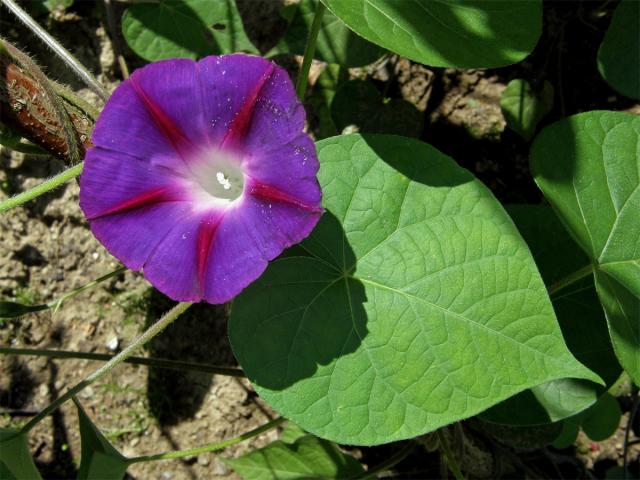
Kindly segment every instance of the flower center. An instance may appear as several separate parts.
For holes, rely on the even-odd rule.
[[[215,151],[193,163],[192,171],[195,183],[203,190],[198,196],[200,201],[208,203],[226,204],[232,202],[237,199],[242,195],[245,181],[243,172],[238,159],[224,152],[219,151]]]

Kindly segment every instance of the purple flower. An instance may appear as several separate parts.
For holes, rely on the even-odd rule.
[[[320,189],[316,176],[319,166],[313,142],[303,131],[305,114],[286,71],[259,57],[237,54],[208,57],[198,62],[186,59],[174,59],[151,64],[137,71],[117,88],[105,106],[93,133],[94,147],[87,153],[81,181],[80,204],[95,235],[104,246],[130,269],[143,270],[146,278],[158,289],[175,300],[220,303],[230,300],[264,271],[268,263],[285,249],[308,236],[322,214]]]

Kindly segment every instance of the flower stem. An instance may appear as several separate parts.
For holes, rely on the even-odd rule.
[[[40,421],[53,412],[69,399],[76,395],[86,387],[109,372],[116,366],[131,356],[138,349],[144,345],[168,326],[190,307],[193,303],[183,302],[175,306],[142,334],[132,343],[110,360],[74,386],[46,407],[22,427],[20,433],[26,433],[36,426]]]
[[[102,99],[106,101],[109,95],[105,89],[95,78],[79,61],[42,27],[25,11],[13,0],[0,0],[0,3],[4,4],[16,17],[36,35],[56,54],[67,64],[82,81]]]
[[[206,445],[190,449],[173,451],[158,454],[146,455],[128,459],[129,464],[135,463],[155,461],[188,457],[223,449],[229,446],[237,444],[263,433],[276,427],[285,421],[285,418],[279,417],[251,431],[244,433],[237,437],[219,442]]]
[[[127,270],[125,266],[120,266],[115,270],[96,279],[82,286],[64,294],[60,297],[46,304],[48,308],[53,308],[55,314],[65,301],[87,290],[92,288],[100,283],[109,279]]]
[[[550,296],[567,287],[581,279],[593,273],[593,266],[589,264],[557,281],[552,284],[548,287],[548,292]]]
[[[326,8],[321,0],[317,0],[316,8],[313,21],[307,42],[301,67],[298,75],[296,87],[296,93],[301,101],[304,101],[308,81],[309,71],[315,51],[317,38],[322,22],[323,15]]]
[[[436,432],[440,447],[445,458],[449,468],[453,474],[456,480],[464,480],[464,477],[456,461],[447,441],[442,432],[442,428]]]
[[[0,202],[0,213],[4,212],[10,209],[23,204],[38,197],[76,177],[82,172],[83,162],[78,164],[43,182],[30,190],[26,191]]]
[[[149,357],[139,357],[133,356],[124,360],[123,363],[135,364],[181,371],[193,371],[238,377],[243,377],[245,376],[242,370],[236,368],[215,366],[206,364],[179,361]],[[0,354],[28,356],[35,356],[64,359],[81,359],[101,361],[109,361],[115,356],[110,354],[44,349],[33,349],[6,347],[0,347]]]

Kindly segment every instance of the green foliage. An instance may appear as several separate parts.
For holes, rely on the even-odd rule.
[[[620,362],[636,383],[640,383],[640,311],[640,198],[640,158],[637,154],[637,146],[640,139],[640,117],[618,112],[595,111],[571,116],[547,127],[539,134],[532,147],[531,165],[537,183],[559,215],[561,220],[595,267],[596,288],[606,314],[613,346]]]
[[[45,310],[49,308],[49,306],[45,304],[35,305],[26,305],[21,303],[8,301],[0,301],[0,319],[13,318],[19,317],[25,314],[40,311]]]
[[[93,423],[85,412],[80,404],[74,399],[78,411],[81,441],[81,460],[77,480],[90,480],[94,479],[109,480],[121,480],[124,476],[129,464],[127,459],[114,448]]]
[[[234,0],[160,0],[153,3],[141,3],[129,6],[122,17],[122,29],[125,40],[135,53],[147,60],[152,61],[175,57],[199,58],[208,55],[238,52],[259,53],[247,37]]]
[[[358,131],[362,133],[382,133],[402,135],[409,137],[419,137],[423,128],[423,115],[413,104],[401,99],[385,99],[371,82],[355,80],[347,82],[338,89],[331,104],[331,114],[338,131],[343,131],[347,126],[354,125],[358,127]]]
[[[21,480],[26,479],[33,480],[42,479],[34,463],[29,450],[26,435],[13,430],[0,429],[0,477],[4,480]]]
[[[257,392],[282,414],[310,432],[343,444],[377,444],[419,435],[477,413],[525,389],[557,378],[574,377],[598,381],[597,376],[578,363],[566,348],[550,302],[530,252],[506,213],[486,187],[442,153],[417,140],[386,135],[346,135],[318,142],[321,167],[319,174],[326,212],[311,236],[301,244],[310,256],[283,258],[272,263],[262,277],[235,299],[228,330],[234,352]]]
[[[512,64],[521,60],[532,51],[540,35],[542,26],[542,6],[539,0],[468,0],[463,3],[455,0],[446,0],[429,2],[418,0],[351,0],[322,0],[332,12],[358,34],[374,43],[415,61],[433,66],[474,68],[479,67],[496,67]]]
[[[606,387],[613,385],[621,374],[621,368],[617,360],[608,335],[606,319],[596,293],[593,277],[589,276],[555,293],[552,297],[552,302],[566,342],[573,355],[582,363],[596,373],[605,381]],[[572,416],[594,404],[605,391],[603,387],[592,382],[574,379],[559,379],[533,388],[509,399],[484,413],[482,417],[490,421],[512,425],[535,425],[553,422]],[[539,205],[510,205],[507,210],[529,246],[546,285],[552,285],[588,264],[589,260],[570,236],[550,207]]]
[[[521,79],[515,79],[510,81],[502,95],[500,105],[508,127],[527,141],[533,137],[537,124],[552,108],[554,94],[553,88],[549,82],[545,81],[541,91],[535,91],[531,86],[528,81]]]
[[[334,444],[310,435],[305,435],[297,438],[292,442],[277,441],[261,449],[253,451],[237,459],[223,460],[246,480],[279,480],[308,478],[337,479],[352,479],[364,473],[363,467],[352,457],[344,453]]]
[[[582,427],[586,435],[591,439],[595,441],[601,441],[605,440],[614,434],[617,429],[620,422],[622,412],[618,403],[614,397],[607,393],[600,398],[597,403],[588,409],[585,413],[582,422]]]
[[[622,0],[615,10],[608,30],[598,53],[598,67],[605,80],[616,90],[629,97],[640,99],[640,67],[640,36],[637,29],[640,24],[640,3],[636,0]]]
[[[384,50],[352,32],[343,22],[330,12],[325,12],[322,21],[322,25],[317,40],[314,58],[331,63],[339,64],[346,67],[353,67],[365,65],[371,63],[383,55]],[[284,7],[288,9],[285,15],[292,17],[285,35],[273,49],[267,53],[267,57],[282,53],[287,53],[300,55],[304,54],[305,49],[316,7],[316,0],[302,0],[298,6]]]

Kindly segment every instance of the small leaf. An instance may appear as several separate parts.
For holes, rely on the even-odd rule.
[[[360,133],[382,133],[402,135],[409,137],[419,137],[423,128],[423,115],[413,104],[401,99],[395,99],[386,101],[377,89],[371,82],[356,80],[347,82],[338,89],[331,104],[331,114],[338,131],[343,131],[347,126],[355,125]]]
[[[124,476],[129,464],[127,458],[117,451],[102,434],[94,424],[85,412],[79,402],[74,399],[78,412],[81,441],[81,460],[77,480],[90,480],[94,479],[109,480],[121,480]]]
[[[520,61],[532,51],[540,35],[542,26],[542,6],[539,0],[467,0],[463,2],[455,0],[428,1],[418,0],[322,0],[331,11],[359,35],[374,43],[417,62],[440,67],[462,67],[467,68],[504,66]]]
[[[275,409],[307,431],[340,443],[370,445],[413,437],[476,414],[525,389],[558,378],[599,378],[574,359],[565,345],[544,286],[528,248],[502,207],[484,185],[433,147],[413,139],[389,135],[345,135],[317,142],[321,165],[319,176],[326,211],[312,235],[301,244],[309,256],[288,257],[272,262],[263,276],[235,299],[228,328],[233,351],[258,393]]]
[[[176,57],[199,58],[209,55],[231,53],[241,51],[251,53],[259,53],[245,34],[243,24],[234,0],[160,0],[154,3],[141,3],[129,6],[122,17],[122,31],[125,39],[134,52],[146,60],[152,61]]]
[[[640,158],[636,148],[640,140],[640,117],[619,112],[593,111],[572,116],[548,126],[538,135],[532,147],[531,166],[537,183],[579,245],[595,265],[596,288],[607,317],[611,339],[619,361],[636,383],[640,383],[640,311],[640,197]]]
[[[619,425],[622,413],[618,401],[611,395],[605,393],[598,401],[598,402],[588,409],[585,413],[582,420],[582,427],[586,435],[593,441],[604,441],[615,433]]]
[[[559,449],[567,448],[574,444],[580,431],[581,414],[561,421],[562,429],[559,435],[552,443],[552,447]]]
[[[0,318],[14,318],[19,317],[28,313],[36,312],[48,309],[50,307],[46,304],[34,305],[27,305],[16,302],[4,301],[0,301]]]
[[[312,107],[313,111],[317,117],[317,132],[316,139],[322,139],[339,134],[331,115],[330,107],[336,92],[348,79],[348,70],[336,64],[328,64],[324,70],[319,76],[307,101]]]
[[[566,342],[573,355],[582,363],[604,379],[607,388],[614,384],[621,374],[621,368],[617,360],[608,335],[606,318],[597,296],[593,279],[589,277],[558,292],[551,298]],[[512,425],[535,425],[553,422],[575,415],[592,405],[605,393],[605,388],[592,382],[574,379],[560,379],[532,388],[513,397],[483,413],[482,418],[494,422]],[[589,259],[570,236],[550,207],[541,205],[509,205],[507,210],[529,246],[546,284],[551,285],[589,264]]]
[[[510,128],[527,141],[532,138],[538,123],[551,109],[553,105],[553,88],[549,82],[545,81],[542,90],[538,92],[533,90],[528,81],[521,79],[515,79],[510,81],[502,95],[500,105],[507,124]]]
[[[24,480],[22,479],[36,480],[42,478],[39,473],[34,463],[28,447],[27,439],[26,435],[14,430],[0,429],[0,477],[4,480]]]
[[[294,423],[288,422],[282,432],[280,436],[280,440],[285,443],[293,443],[299,438],[309,435],[304,430]]]
[[[246,480],[277,480],[311,478],[334,479],[349,479],[364,473],[363,467],[352,457],[344,453],[333,444],[311,435],[307,435],[297,439],[294,443],[288,444],[281,441],[277,441],[260,450],[255,450],[244,456],[236,459],[224,459],[225,462]]]
[[[346,67],[357,67],[372,63],[384,54],[384,50],[355,34],[339,19],[328,10],[323,15],[321,28],[318,35],[314,57],[319,60],[340,65]],[[317,0],[302,0],[297,8],[286,7],[287,16],[294,12],[285,35],[279,42],[267,55],[268,56],[285,53],[300,55],[304,54],[310,30],[315,14]]]
[[[615,10],[610,24],[598,53],[598,67],[603,77],[609,85],[621,93],[631,98],[640,99],[640,69],[636,67],[640,64],[640,35],[638,35],[638,25],[640,25],[640,3],[636,0],[622,0]]]

